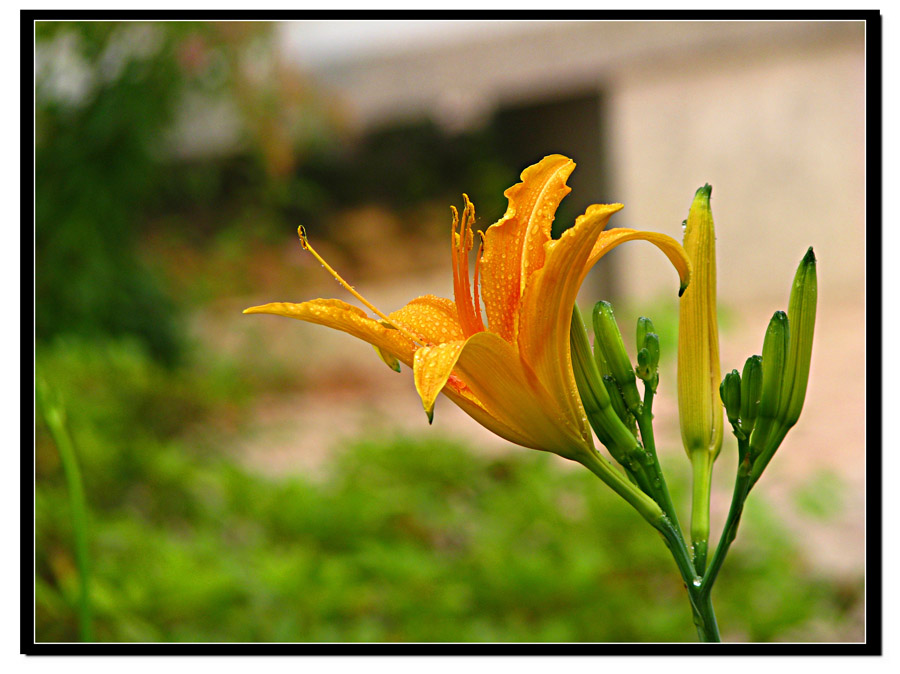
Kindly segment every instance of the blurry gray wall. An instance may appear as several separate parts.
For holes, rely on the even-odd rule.
[[[284,52],[343,100],[348,115],[361,130],[426,115],[453,131],[477,126],[506,108],[531,105],[593,91],[602,96],[604,113],[599,148],[593,139],[573,159],[590,167],[602,166],[605,172],[591,201],[621,201],[627,208],[611,224],[661,231],[681,240],[681,228],[695,189],[707,182],[713,185],[713,208],[717,226],[721,300],[784,299],[795,267],[809,244],[828,265],[820,280],[823,293],[846,299],[861,299],[864,288],[865,191],[864,186],[864,24],[840,22],[295,22],[280,26]],[[650,246],[628,245],[614,251],[617,289],[636,297],[655,297],[675,286],[674,273]]]

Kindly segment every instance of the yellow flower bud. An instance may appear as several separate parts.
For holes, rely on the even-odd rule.
[[[708,452],[714,459],[721,448],[723,433],[723,412],[719,397],[720,369],[716,304],[716,280],[715,235],[712,215],[709,202],[712,187],[706,185],[697,190],[686,223],[684,246],[693,267],[692,279],[680,300],[677,382],[680,426],[683,443],[690,457],[695,452]]]

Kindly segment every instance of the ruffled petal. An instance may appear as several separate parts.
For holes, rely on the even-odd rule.
[[[596,241],[612,214],[621,209],[621,204],[590,206],[585,214],[577,218],[575,225],[564,232],[559,240],[550,241],[546,246],[546,260],[543,268],[533,274],[526,286],[522,302],[518,341],[521,357],[534,371],[551,396],[566,406],[572,423],[577,425],[584,433],[589,433],[585,416],[572,372],[569,335],[572,313],[577,294],[588,268],[586,264]]]
[[[508,189],[504,194],[508,199],[508,208],[503,217],[486,230],[481,270],[482,276],[482,294],[489,329],[511,343],[515,343],[520,300],[527,278],[544,264],[544,244],[551,240],[551,225],[560,202],[571,189],[564,183],[576,166],[572,159],[559,155],[551,155],[521,173],[522,182]]]
[[[413,355],[417,345],[398,330],[381,325],[379,321],[368,318],[364,311],[343,301],[334,299],[318,299],[297,304],[293,303],[274,303],[248,308],[242,313],[249,314],[269,314],[278,315],[323,325],[342,331],[367,342],[384,352],[393,355],[408,366],[412,365]]]

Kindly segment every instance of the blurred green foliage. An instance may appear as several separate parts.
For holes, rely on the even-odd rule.
[[[291,196],[294,148],[312,138],[327,138],[330,118],[300,79],[280,68],[269,23],[202,23],[40,22],[36,24],[36,336],[44,342],[59,334],[129,336],[139,339],[160,362],[175,364],[183,348],[182,306],[138,251],[147,232],[167,223],[195,242],[246,211],[248,206],[277,211],[304,200],[304,192]],[[215,156],[221,149],[198,147],[185,151],[197,126],[182,128],[188,100],[204,115],[224,105],[234,119],[227,159]],[[263,217],[254,235],[264,234],[269,217]],[[224,210],[231,218],[218,218]]]
[[[694,641],[693,626],[674,566],[660,538],[587,471],[561,469],[546,455],[529,450],[499,458],[480,455],[437,436],[363,440],[343,451],[325,476],[268,478],[242,467],[218,448],[220,418],[238,417],[252,392],[235,385],[236,373],[218,367],[173,378],[134,343],[60,343],[39,352],[38,370],[64,401],[83,472],[90,513],[93,606],[97,639],[116,641]],[[843,587],[814,577],[775,515],[757,500],[749,505],[745,525],[715,593],[724,637],[760,641],[803,636],[815,620],[850,629],[862,587]],[[76,640],[77,579],[71,549],[71,524],[61,470],[49,435],[40,427],[37,446],[37,640]],[[674,488],[684,494],[685,486],[676,476]]]
[[[181,79],[173,53],[175,42],[145,34],[146,47],[130,54],[124,50],[121,24],[80,22],[68,24],[39,22],[36,26],[37,49],[48,65],[37,70],[36,219],[37,276],[36,335],[43,340],[62,333],[138,335],[156,356],[172,363],[179,349],[173,304],[137,258],[135,240],[141,218],[158,187],[163,134],[172,117]],[[113,44],[119,44],[119,54],[114,53]]]

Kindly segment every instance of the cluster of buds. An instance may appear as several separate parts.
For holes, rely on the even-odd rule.
[[[637,326],[637,367],[633,366],[626,352],[623,339],[616,322],[611,305],[601,300],[595,305],[592,315],[594,346],[591,350],[582,316],[576,307],[573,313],[570,337],[573,368],[579,393],[589,421],[600,442],[609,450],[614,459],[624,467],[629,476],[642,487],[643,464],[646,455],[639,439],[636,418],[641,415],[643,404],[635,382],[640,378],[653,393],[658,385],[659,339],[649,318],[640,317]]]
[[[659,380],[658,373],[658,366],[660,354],[659,338],[650,319],[645,317],[639,317],[637,324],[636,336],[637,354],[637,364],[636,373],[638,377],[648,385],[654,394],[657,389]]]
[[[776,311],[770,321],[765,335],[762,356],[753,356],[747,360],[742,375],[735,370],[725,376],[720,387],[720,395],[741,450],[741,460],[755,481],[761,474],[790,429],[798,420],[805,398],[809,375],[817,299],[816,257],[810,247],[797,269],[791,291],[788,312]]]

